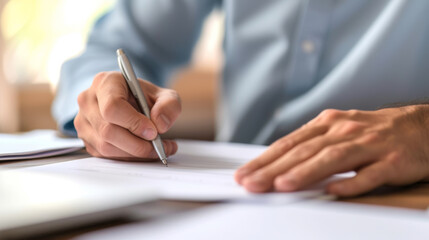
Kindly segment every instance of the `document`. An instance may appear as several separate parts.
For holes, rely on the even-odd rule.
[[[168,159],[168,167],[164,166],[158,159],[153,162],[127,162],[96,158],[89,158],[29,168],[34,171],[45,171],[62,175],[71,174],[79,178],[105,178],[109,180],[124,181],[131,185],[135,184],[144,187],[152,187],[157,190],[161,198],[168,199],[202,201],[212,201],[238,199],[244,198],[250,201],[262,201],[289,202],[322,195],[324,190],[320,185],[304,191],[292,193],[252,194],[247,192],[233,180],[233,174],[238,167],[262,153],[267,148],[263,146],[244,144],[207,142],[197,141],[182,141],[178,141],[179,151]]]
[[[232,203],[219,204],[212,207],[202,208],[170,217],[135,223],[97,231],[80,236],[76,239],[83,240],[101,239],[105,240],[116,239],[173,239],[179,240],[196,239],[215,240],[222,239],[240,239],[253,240],[268,239],[272,240],[281,239],[290,239],[311,240],[315,239],[344,240],[378,240],[382,239],[395,240],[409,239],[424,240],[428,239],[429,233],[429,218],[423,211],[356,204],[316,200],[311,200],[285,205],[250,204]]]
[[[37,130],[21,134],[0,134],[0,161],[21,160],[39,158],[60,155],[80,150],[85,146],[81,139],[73,138],[62,138],[58,136],[56,131],[52,130]]]
[[[157,199],[156,192],[152,189],[134,186],[130,186],[115,181],[111,182],[82,179],[51,174],[39,174],[20,169],[14,170],[0,171],[0,239],[24,239],[33,238],[34,234],[38,234],[61,230],[67,228],[81,226],[107,220],[112,218],[125,216],[134,211],[134,207]]]

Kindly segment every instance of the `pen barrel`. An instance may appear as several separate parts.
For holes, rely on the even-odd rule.
[[[126,80],[128,87],[132,93],[140,109],[139,109],[144,115],[150,119],[150,110],[145,95],[142,90],[137,77],[136,76],[131,63],[124,52],[123,53],[122,49],[118,49],[117,51],[118,57],[118,63],[124,78]]]
[[[123,76],[126,82],[136,101],[140,111],[149,119],[151,119],[150,114],[150,110],[146,99],[139,82],[132,67],[131,63],[121,48],[117,50],[118,63]],[[154,148],[160,159],[164,165],[167,165],[167,158],[163,144],[159,133],[156,138],[152,142]]]
[[[158,134],[156,138],[152,141],[154,148],[162,162],[165,164],[164,162],[167,158],[165,151],[160,135]]]

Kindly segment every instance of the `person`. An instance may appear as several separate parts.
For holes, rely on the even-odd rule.
[[[216,7],[225,13],[225,31],[224,48],[225,56],[216,140],[270,145],[266,151],[237,170],[235,180],[251,192],[282,191],[295,191],[327,178],[334,174],[353,170],[357,173],[354,177],[329,184],[326,191],[341,196],[354,196],[386,184],[403,185],[429,179],[429,106],[424,101],[379,109],[384,104],[421,99],[428,95],[429,83],[429,0],[344,1],[324,0],[267,1],[251,0],[188,0],[118,1],[112,10],[97,21],[82,55],[65,63],[62,68],[61,78],[53,112],[62,131],[82,138],[90,155],[126,160],[142,160],[156,158],[156,154],[148,141],[171,127],[181,112],[180,98],[175,91],[164,87],[170,74],[180,66],[187,63],[205,18]],[[132,61],[151,108],[151,120],[139,113],[117,65],[115,53],[116,48],[123,48]],[[177,152],[177,144],[172,140],[164,140],[166,152],[169,156]]]

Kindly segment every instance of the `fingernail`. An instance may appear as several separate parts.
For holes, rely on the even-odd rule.
[[[157,133],[156,132],[153,128],[148,128],[144,130],[142,134],[143,138],[149,140],[151,140],[155,138]]]
[[[164,132],[167,131],[171,123],[169,119],[164,115],[163,114],[159,116],[160,120],[160,125],[158,126],[160,130],[160,131]]]

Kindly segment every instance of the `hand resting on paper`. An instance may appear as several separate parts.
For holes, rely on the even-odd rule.
[[[151,110],[151,120],[141,113],[137,111],[137,105],[121,73],[117,72],[103,72],[96,75],[90,88],[82,92],[78,97],[79,111],[75,118],[74,123],[76,129],[79,137],[84,141],[87,151],[93,156],[110,158],[122,160],[134,160],[159,159],[150,141],[156,137],[157,133],[165,133],[173,124],[181,112],[181,106],[180,99],[177,93],[173,90],[158,87],[150,82],[139,79],[141,86]],[[177,150],[177,145],[175,141],[169,140],[163,140],[164,146],[167,156],[174,154]]]
[[[356,171],[356,177],[331,183],[327,187],[327,192],[340,196],[352,196],[364,193],[382,185],[405,185],[429,179],[429,105],[414,105],[402,107],[381,109],[376,111],[364,111],[352,110],[348,111],[326,110],[314,119],[299,129],[273,143],[263,154],[241,167],[235,174],[235,180],[250,192],[264,192],[273,190],[283,192],[295,191],[327,178],[334,174],[350,171]]]

